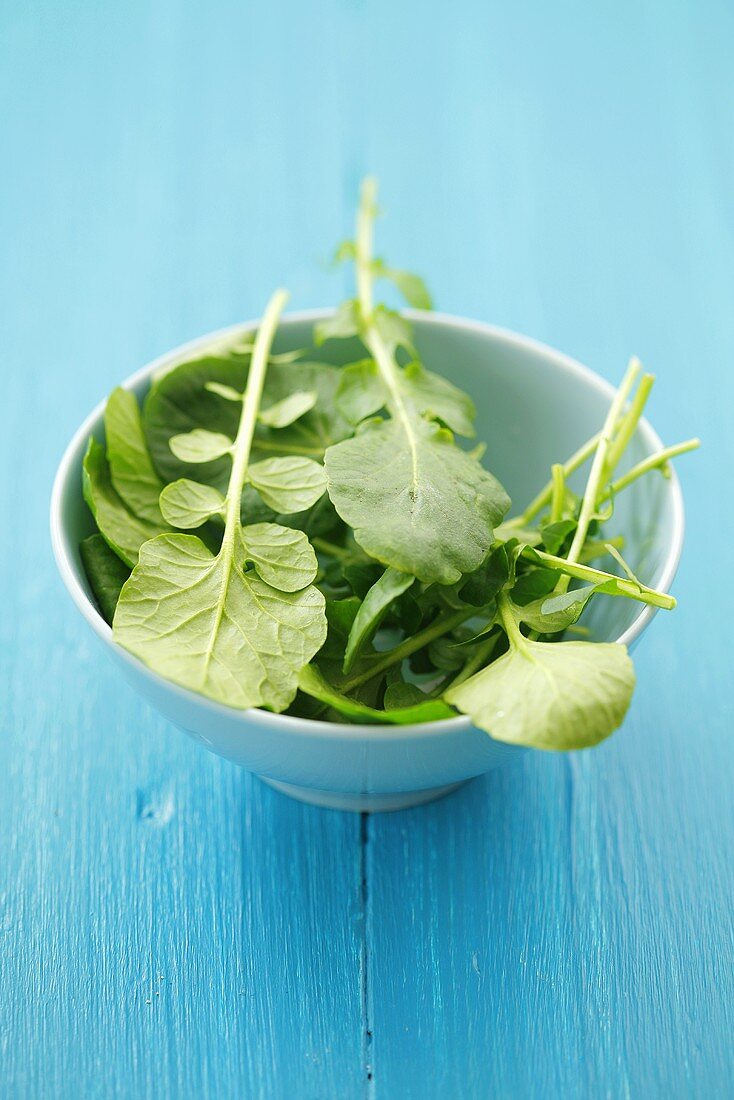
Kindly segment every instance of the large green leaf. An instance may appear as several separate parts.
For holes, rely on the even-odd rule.
[[[212,486],[198,486],[194,479],[179,478],[164,496],[164,507],[181,522],[192,522],[214,507],[224,516],[224,531],[216,556],[196,535],[172,534],[152,539],[142,546],[138,563],[122,590],[112,625],[115,639],[162,676],[233,707],[265,706],[280,712],[290,704],[296,692],[298,672],[316,654],[327,634],[324,596],[311,584],[318,570],[315,554],[303,532],[266,523],[242,527],[242,491],[247,480],[254,434],[274,331],[287,295],[279,291],[271,299],[258,332],[244,396],[241,404],[201,388],[227,408],[239,408],[240,414],[231,449],[226,495],[221,497]],[[183,439],[211,442],[209,427],[188,427]],[[162,388],[176,372],[160,381]]]
[[[135,395],[118,387],[107,400],[104,416],[107,454],[112,484],[126,506],[133,514],[163,530],[165,525],[159,506],[159,497],[163,484],[153,465],[144,435],[139,406]]]
[[[313,585],[291,594],[275,589],[254,573],[243,570],[246,551],[240,542],[233,555],[212,555],[195,535],[166,534],[143,545],[138,565],[125,585],[113,620],[116,639],[162,677],[236,708],[263,706],[278,712],[286,708],[295,694],[300,669],[315,655],[326,637],[325,600]]]
[[[499,482],[474,459],[455,445],[450,433],[435,423],[416,417],[410,420],[409,431],[401,421],[389,420],[372,426],[348,440],[328,449],[325,458],[329,495],[339,515],[353,528],[355,539],[369,555],[405,573],[412,573],[425,583],[451,584],[480,565],[493,542],[493,527],[499,523],[510,502]]]
[[[634,669],[625,646],[585,642],[537,642],[524,639],[521,645],[513,645],[503,656],[445,694],[446,701],[471,717],[473,722],[497,740],[547,750],[569,750],[593,746],[608,736],[623,722],[635,685]]]
[[[144,542],[165,530],[165,525],[154,524],[139,518],[128,509],[112,484],[109,467],[103,445],[91,437],[83,462],[82,484],[84,497],[106,542],[125,563],[131,567],[137,562],[139,548]]]

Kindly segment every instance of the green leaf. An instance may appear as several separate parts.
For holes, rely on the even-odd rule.
[[[264,706],[279,712],[289,706],[297,691],[298,674],[324,643],[327,627],[324,596],[311,583],[317,568],[315,555],[303,533],[267,524],[242,527],[240,511],[243,487],[247,478],[254,430],[265,381],[269,353],[277,323],[287,296],[282,290],[272,297],[258,332],[232,451],[231,473],[224,502],[225,524],[221,544],[215,556],[196,535],[164,534],[143,544],[137,565],[122,590],[113,621],[113,637],[162,676],[232,707]],[[255,570],[246,569],[248,561],[255,562]]]
[[[140,411],[135,395],[118,387],[112,392],[106,404],[104,418],[107,454],[112,484],[127,508],[142,520],[152,523],[160,530],[166,528],[159,507],[159,497],[163,484],[154,468],[144,436]]]
[[[284,592],[299,591],[314,581],[318,571],[318,563],[315,552],[304,532],[274,523],[260,523],[245,526],[242,533],[247,559],[252,561],[260,577],[269,584]]]
[[[407,271],[386,266],[382,260],[376,259],[373,263],[373,271],[376,276],[387,279],[394,284],[409,305],[417,309],[431,310],[433,305],[430,293],[423,279],[419,276]]]
[[[330,339],[340,339],[349,338],[357,335],[359,328],[359,312],[357,302],[353,300],[347,300],[340,305],[331,317],[316,324],[314,331],[314,341],[317,347]]]
[[[322,466],[309,458],[297,456],[267,459],[254,464],[249,469],[249,479],[260,494],[267,505],[276,511],[288,514],[302,511],[312,506],[323,494],[326,488],[326,476]]]
[[[169,441],[170,448],[175,457],[184,463],[191,464],[209,463],[232,453],[233,440],[225,434],[198,428],[189,432],[171,437]]]
[[[522,606],[538,598],[545,597],[553,591],[557,584],[560,573],[556,570],[540,567],[529,569],[518,577],[512,589],[512,598],[515,603]]]
[[[343,662],[343,670],[345,674],[350,672],[363,647],[373,636],[392,603],[414,583],[415,577],[389,567],[368,591],[356,615],[350,631]]]
[[[216,488],[188,479],[180,479],[164,487],[160,497],[160,509],[166,521],[170,526],[182,529],[192,529],[200,527],[208,520],[218,515],[224,515],[225,498]]]
[[[518,621],[526,623],[531,629],[543,634],[560,633],[577,621],[592,596],[605,586],[591,585],[549,597],[542,597],[521,607],[514,605],[513,610]]]
[[[381,304],[373,310],[372,321],[381,339],[392,355],[401,347],[414,354],[413,343],[413,331],[409,321],[397,312]]]
[[[311,664],[302,670],[299,679],[299,687],[301,691],[326,704],[348,718],[360,723],[371,724],[396,724],[401,725],[435,721],[456,716],[455,712],[440,699],[430,700],[412,706],[386,711],[371,707],[340,693],[337,689],[331,686],[315,665]]]
[[[215,558],[195,535],[166,534],[147,542],[141,549],[140,560],[123,589],[114,618],[114,630],[117,640],[163,677],[235,708],[263,706],[278,712],[287,707],[296,691],[299,671],[319,649],[327,633],[323,597],[312,585],[294,594],[278,591],[255,574],[243,572],[245,550],[240,544],[234,557],[221,552]]]
[[[562,549],[571,535],[575,532],[577,525],[576,519],[564,519],[559,521],[541,526],[540,531],[543,544],[549,553],[557,555],[561,553]]]
[[[320,459],[328,446],[352,435],[352,427],[336,404],[335,395],[340,375],[339,368],[313,361],[270,367],[264,396],[268,402],[275,403],[288,399],[294,391],[314,392],[318,396],[315,405],[286,427],[276,430],[259,423],[253,445],[253,453],[262,458],[272,455],[297,454]]]
[[[510,574],[510,565],[506,543],[494,549],[478,569],[464,577],[458,589],[459,596],[462,601],[476,607],[483,607],[487,606],[508,581]]]
[[[260,411],[258,415],[259,421],[269,427],[277,429],[287,427],[315,406],[318,396],[316,391],[297,391],[277,402],[266,409]]]
[[[325,456],[329,495],[340,517],[353,528],[355,539],[371,557],[427,583],[454,584],[462,574],[477,569],[494,541],[494,526],[499,523],[510,502],[501,486],[475,459],[455,446],[451,432],[424,418],[413,399],[405,399],[403,386],[432,384],[419,370],[412,380],[402,372],[396,357],[399,347],[411,351],[412,333],[406,319],[381,305],[373,306],[371,281],[373,277],[372,241],[376,190],[374,179],[363,181],[356,230],[356,260],[359,303],[354,312],[359,314],[360,336],[381,374],[391,420],[364,423],[354,437],[327,449]]]
[[[413,574],[426,583],[452,584],[479,566],[493,542],[493,527],[500,521],[510,502],[500,484],[472,458],[455,446],[449,432],[417,416],[404,421],[391,420],[380,423],[353,438],[328,449],[325,460],[329,494],[339,515],[353,528],[356,540],[370,556],[403,572]]]
[[[147,396],[143,406],[143,424],[146,438],[154,466],[165,483],[182,478],[188,478],[214,485],[222,491],[226,490],[231,468],[229,455],[205,464],[183,462],[174,455],[169,445],[170,438],[200,428],[221,433],[231,439],[236,435],[242,409],[242,401],[225,400],[209,388],[210,383],[217,383],[236,391],[243,390],[247,380],[249,359],[205,356],[177,365],[156,382]]]
[[[112,483],[104,447],[91,437],[83,462],[83,495],[93,515],[100,532],[111,549],[131,568],[137,561],[139,548],[143,543],[161,532],[161,527],[138,518],[128,510]]]
[[[419,411],[439,420],[457,434],[472,439],[476,434],[473,422],[476,415],[476,409],[470,397],[447,380],[429,371],[419,362],[414,360],[403,369],[400,377],[401,387]]]
[[[621,645],[584,642],[535,642],[525,638],[521,646],[512,645],[508,652],[480,672],[445,693],[444,698],[497,740],[547,750],[566,750],[590,747],[605,739],[621,724],[628,709],[635,683],[634,669],[625,647]]]
[[[370,359],[365,359],[343,367],[340,372],[339,383],[336,393],[336,403],[351,424],[357,424],[378,412],[386,404],[387,392],[375,362]]]
[[[122,586],[130,575],[130,570],[107,544],[101,534],[95,533],[80,542],[80,552],[85,571],[100,611],[107,622],[111,624]]]
[[[425,704],[429,700],[425,692],[414,683],[402,681],[398,681],[387,685],[384,697],[384,707],[387,712]]]
[[[320,659],[324,658],[341,664],[349,633],[351,627],[360,605],[360,601],[355,595],[340,599],[327,599],[326,610],[328,625],[327,639],[320,653]]]

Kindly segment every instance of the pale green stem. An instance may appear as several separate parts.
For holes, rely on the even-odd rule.
[[[693,438],[669,447],[648,457],[637,464],[608,487],[600,498],[599,503],[602,503],[620,492],[646,473],[665,466],[670,459],[697,449],[700,445],[700,439]]]
[[[498,611],[501,623],[507,635],[511,648],[520,649],[526,648],[527,639],[523,636],[512,610],[509,597],[505,592],[501,592],[498,597],[497,601]]]
[[[538,550],[528,548],[523,551],[523,556],[537,564],[538,559],[550,568],[557,569],[568,579],[574,578],[596,584],[614,582],[616,591],[608,594],[622,596],[665,609],[672,609],[677,605],[674,597],[651,588],[640,583],[635,583],[615,575]]]
[[[553,485],[551,502],[550,521],[552,523],[558,522],[562,519],[565,500],[565,474],[563,464],[554,464],[552,467],[552,485]]]
[[[616,468],[626,449],[637,427],[640,420],[656,377],[651,374],[644,374],[641,379],[628,409],[621,419],[614,439],[609,449],[604,471],[606,482]]]
[[[268,356],[281,314],[289,296],[285,290],[277,290],[270,299],[257,334],[254,347],[237,435],[232,448],[232,465],[226,497],[227,503],[224,541],[231,545],[240,521],[241,497],[247,474],[251,449],[268,363]]]
[[[568,563],[576,563],[579,558],[588,534],[588,529],[596,510],[598,497],[602,488],[606,461],[616,427],[623,411],[625,403],[641,369],[639,361],[632,359],[619,388],[614,397],[607,415],[593,459],[582,501],[576,530],[567,557]],[[559,581],[558,591],[567,591],[569,580],[567,575]]]
[[[310,540],[315,549],[332,556],[342,559],[353,557],[353,553],[345,547],[342,547],[318,536],[314,536]]]
[[[462,683],[487,665],[499,641],[501,634],[494,634],[478,647],[470,657],[451,682],[451,688],[455,687]]]
[[[521,515],[511,518],[504,523],[503,527],[522,527],[528,525],[534,518],[551,500],[553,492],[553,482],[551,479],[540,491],[527,507]],[[599,441],[600,433],[597,433],[588,440],[563,464],[564,480],[577,470],[593,453]]]
[[[417,444],[413,424],[401,392],[399,369],[374,320],[373,287],[373,232],[377,195],[377,184],[373,178],[369,177],[363,181],[356,223],[356,277],[360,317],[362,324],[361,337],[376,363],[390,395],[389,405],[391,413],[402,424],[412,455],[414,491],[417,491]]]

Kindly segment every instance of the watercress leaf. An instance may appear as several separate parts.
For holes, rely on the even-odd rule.
[[[327,446],[351,435],[353,430],[351,425],[338,407],[335,398],[340,375],[339,369],[330,365],[312,362],[269,367],[265,396],[266,403],[276,403],[287,399],[296,391],[314,392],[318,396],[315,405],[286,427],[274,430],[259,422],[253,446],[253,453],[262,458],[272,455],[298,454],[321,459]]]
[[[233,440],[223,433],[213,432],[206,429],[196,428],[189,432],[173,436],[169,439],[169,445],[173,455],[182,462],[189,464],[209,463],[230,454],[233,446]]]
[[[122,586],[130,575],[130,570],[107,544],[98,532],[82,540],[80,544],[80,552],[85,571],[98,606],[105,620],[111,625],[116,606]]]
[[[361,599],[365,597],[370,588],[375,584],[381,574],[380,566],[373,562],[365,561],[352,563],[344,566],[344,575],[353,592]]]
[[[634,668],[625,647],[621,645],[584,642],[536,642],[525,639],[523,646],[513,646],[501,657],[473,676],[445,693],[444,698],[497,740],[547,750],[568,750],[589,747],[605,739],[621,724],[628,708],[635,684]]]
[[[290,456],[263,460],[249,467],[249,479],[267,505],[275,510],[286,514],[300,512],[312,506],[324,494],[326,487],[326,475],[322,466],[311,459],[299,456]]]
[[[242,402],[243,394],[231,386],[214,381],[205,382],[205,389],[210,393],[215,394],[224,399],[233,402]]]
[[[284,592],[297,592],[312,583],[318,573],[318,564],[315,552],[306,535],[301,531],[274,523],[258,523],[245,526],[242,532],[246,558],[252,561],[260,577],[267,583]]]
[[[336,403],[351,424],[357,424],[376,413],[385,406],[386,391],[376,363],[370,359],[365,359],[343,367],[340,372],[339,383],[336,393]]]
[[[373,261],[373,268],[375,275],[387,279],[394,284],[409,305],[416,309],[431,310],[433,305],[430,293],[423,279],[419,276],[411,272],[386,266],[380,259]]]
[[[108,545],[131,568],[137,560],[140,546],[149,539],[161,533],[161,526],[153,524],[134,515],[128,510],[112,483],[104,446],[91,437],[83,462],[83,494],[101,533]]]
[[[166,534],[150,540],[141,549],[140,560],[122,590],[113,621],[114,639],[160,675],[217,701],[238,708],[263,706],[278,712],[286,709],[296,693],[299,671],[315,655],[326,637],[325,597],[312,585],[292,594],[275,589],[251,572],[243,572],[244,547],[237,546],[214,557],[195,535]]]
[[[478,567],[493,542],[493,529],[509,506],[509,499],[495,478],[455,445],[449,432],[417,415],[406,422],[394,420],[381,422],[358,435],[326,450],[325,461],[329,495],[340,517],[353,528],[355,539],[371,557],[427,583],[451,584]]]
[[[314,391],[297,391],[267,408],[260,411],[258,415],[259,421],[269,427],[277,429],[287,427],[315,406],[318,394]]]
[[[412,326],[402,315],[381,304],[376,307],[373,312],[373,322],[380,336],[392,356],[398,347],[404,348],[413,355],[415,354],[412,342],[413,338]]]
[[[441,699],[429,699],[416,705],[389,710],[381,710],[367,705],[341,693],[328,682],[316,666],[312,664],[302,670],[299,679],[300,690],[326,704],[343,715],[357,722],[369,724],[411,724],[438,720],[455,716],[455,712]]]
[[[221,396],[207,388],[209,383],[220,383],[237,391],[243,391],[247,379],[249,359],[206,356],[177,365],[156,383],[147,396],[143,406],[143,425],[148,446],[156,469],[165,483],[185,477],[214,485],[222,491],[226,490],[231,468],[229,455],[203,464],[183,462],[174,455],[169,445],[170,438],[200,428],[221,433],[232,439],[236,435],[242,408],[241,402],[222,400]]]
[[[355,595],[339,599],[326,599],[326,613],[328,625],[327,639],[319,655],[319,660],[325,659],[329,661],[337,662],[340,668],[351,627],[360,605],[360,601]]]
[[[544,597],[553,591],[557,584],[560,575],[557,570],[541,567],[529,569],[518,577],[512,589],[512,598],[515,603],[522,606],[537,598]]]
[[[540,526],[540,533],[544,547],[548,552],[556,555],[560,554],[564,546],[576,530],[577,524],[576,519],[565,519]]]
[[[135,395],[118,387],[108,398],[104,415],[107,456],[113,486],[129,510],[140,518],[155,525],[161,530],[165,527],[158,500],[163,484],[153,465],[144,436],[140,411]]]
[[[359,313],[357,302],[353,300],[348,300],[341,303],[332,316],[316,324],[314,331],[314,343],[319,346],[329,339],[341,339],[356,336],[359,329]]]
[[[518,620],[527,624],[531,629],[543,634],[552,634],[561,632],[577,621],[592,596],[599,591],[600,585],[590,585],[549,597],[542,597],[521,607],[514,605],[513,610]]]
[[[459,586],[458,593],[461,601],[476,607],[483,607],[489,604],[497,593],[508,581],[510,574],[510,563],[506,544],[499,544],[488,556],[478,569],[465,576]]]
[[[428,701],[426,694],[417,684],[398,680],[387,685],[384,696],[384,708],[389,711],[419,705]]]
[[[352,625],[344,655],[343,670],[345,674],[350,672],[364,645],[371,639],[392,603],[414,583],[415,578],[411,575],[400,572],[393,568],[388,568],[366,594]]]
[[[469,396],[444,378],[427,370],[420,362],[413,360],[401,371],[400,379],[401,387],[419,411],[439,420],[459,435],[470,438],[476,434],[473,422],[476,415],[476,410],[473,402]]]
[[[340,242],[334,252],[334,263],[338,264],[348,260],[354,260],[356,252],[355,242],[351,239]]]
[[[166,521],[170,526],[182,529],[192,529],[200,527],[208,520],[223,513],[226,499],[216,488],[188,479],[180,479],[164,487],[160,495],[160,509]]]

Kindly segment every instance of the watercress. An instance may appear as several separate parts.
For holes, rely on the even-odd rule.
[[[462,713],[498,740],[541,749],[577,749],[597,744],[622,723],[634,689],[634,670],[624,645],[593,642],[582,617],[591,602],[611,596],[670,610],[676,600],[639,579],[624,559],[624,538],[604,533],[620,492],[699,445],[695,439],[664,449],[619,473],[654,382],[633,359],[599,432],[550,470],[549,480],[522,511],[508,517],[509,498],[483,463],[484,445],[476,443],[472,398],[420,362],[409,322],[374,298],[376,283],[388,279],[416,309],[432,307],[423,281],[373,255],[376,184],[367,179],[362,186],[354,240],[340,246],[337,256],[355,265],[357,293],[314,329],[315,348],[330,340],[349,340],[349,362],[341,368],[320,361],[312,348],[273,353],[273,343],[286,295],[273,295],[257,333],[227,335],[156,374],[141,409],[134,395],[117,388],[106,403],[104,443],[91,438],[83,464],[83,493],[97,528],[79,547],[91,588],[116,640],[160,675],[228,706],[263,707],[313,720],[389,725],[435,721]],[[569,480],[587,466],[584,492],[572,491]]]
[[[286,297],[281,291],[271,299],[257,335],[235,438],[228,443],[230,474],[226,493],[210,497],[208,516],[198,484],[182,478],[168,488],[177,492],[177,510],[184,513],[184,527],[218,514],[225,520],[220,550],[214,555],[197,536],[186,534],[160,534],[143,545],[134,571],[122,589],[113,620],[113,635],[119,643],[165,677],[233,707],[267,706],[277,712],[286,708],[295,694],[299,673],[321,647],[326,635],[325,600],[312,583],[317,571],[316,557],[304,534],[272,524],[241,525],[241,493],[247,480],[254,481],[250,455],[264,385],[268,353]],[[212,447],[203,444],[200,450],[188,448],[187,461],[211,461]],[[283,490],[285,498],[295,490],[290,486]],[[179,513],[167,508],[170,519]]]

